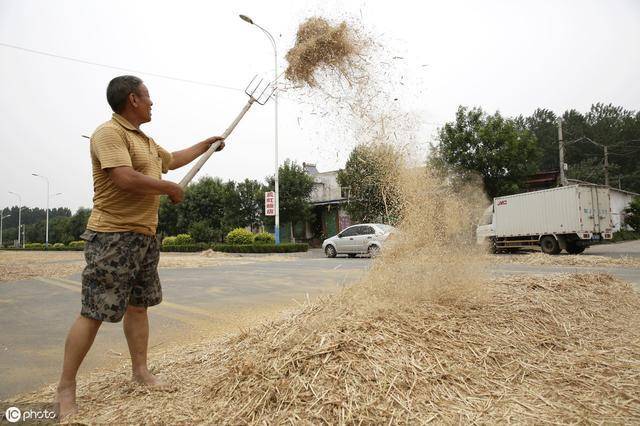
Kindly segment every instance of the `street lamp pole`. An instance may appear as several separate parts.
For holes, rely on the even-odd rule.
[[[18,246],[20,247],[21,238],[20,237],[21,218],[21,214],[22,204],[21,195],[15,192],[9,191],[8,190],[9,193],[14,195],[18,197],[19,201],[19,207],[18,226]]]
[[[275,134],[274,138],[275,142],[275,173],[274,177],[275,191],[275,236],[276,244],[280,244],[280,225],[279,202],[279,172],[278,149],[278,95],[277,90],[274,92],[275,112]],[[246,22],[255,26],[261,30],[268,38],[273,46],[274,54],[274,84],[276,84],[278,77],[277,45],[275,40],[271,33],[261,26],[255,23],[252,19],[245,15],[239,15],[240,18]]]
[[[32,175],[38,177],[43,178],[46,182],[46,191],[47,189],[46,196],[46,226],[45,245],[45,249],[49,248],[48,247],[49,235],[49,203],[50,193],[49,189],[50,187],[48,178],[42,175],[36,174],[37,173],[32,173]]]
[[[10,215],[5,215],[3,214],[4,210],[4,207],[1,212],[0,210],[0,248],[4,247],[3,246],[3,219],[12,216],[9,214]]]

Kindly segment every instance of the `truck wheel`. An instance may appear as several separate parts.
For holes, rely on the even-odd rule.
[[[561,250],[558,241],[552,236],[547,235],[543,237],[540,241],[540,245],[543,252],[547,254],[554,255],[559,254]]]
[[[566,250],[569,254],[575,255],[583,253],[585,251],[586,247],[579,246],[575,244],[568,244]]]

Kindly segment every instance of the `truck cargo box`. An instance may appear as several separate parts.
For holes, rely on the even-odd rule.
[[[494,198],[494,217],[493,221],[495,236],[500,237],[506,237],[524,235],[531,235],[562,234],[575,233],[581,238],[591,238],[591,234],[598,234],[604,232],[610,232],[612,227],[609,190],[607,188],[594,185],[574,185],[569,186]]]

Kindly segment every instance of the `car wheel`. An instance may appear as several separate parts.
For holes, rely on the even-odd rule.
[[[543,252],[547,254],[554,255],[559,254],[561,250],[558,242],[555,237],[548,235],[543,237],[540,241],[540,245]]]
[[[375,245],[371,245],[368,249],[368,253],[372,258],[377,256],[380,252],[380,248],[379,247]]]
[[[327,245],[325,249],[325,253],[328,258],[335,258],[337,254],[336,249],[331,245]]]
[[[578,246],[577,244],[573,243],[572,244],[568,244],[566,250],[569,254],[575,255],[580,254],[585,251],[586,247]]]

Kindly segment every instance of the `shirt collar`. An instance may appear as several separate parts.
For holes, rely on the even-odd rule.
[[[120,115],[116,113],[113,113],[112,118],[114,120],[122,126],[129,130],[130,130],[142,133],[139,129],[135,128],[130,122]]]

